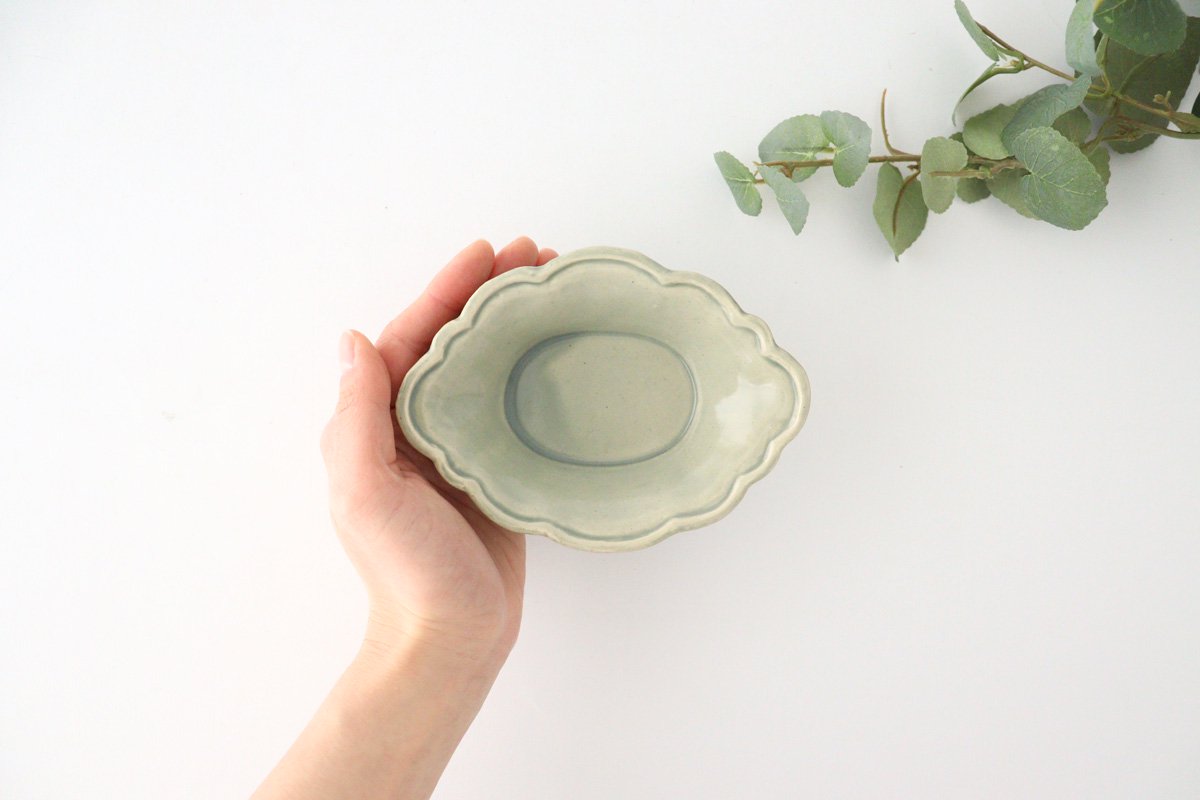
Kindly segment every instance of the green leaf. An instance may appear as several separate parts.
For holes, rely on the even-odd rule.
[[[804,161],[813,160],[823,155],[829,142],[823,130],[820,118],[815,115],[807,114],[789,118],[780,123],[768,133],[760,143],[758,149],[760,162],[785,161]],[[816,172],[816,166],[793,170],[791,178],[795,181],[803,180]]]
[[[966,146],[963,135],[962,131],[954,131],[948,138]],[[967,147],[968,154],[970,155],[975,154]]]
[[[999,61],[1001,57],[1001,52],[991,38],[986,35],[971,15],[965,4],[960,0],[955,0],[955,9],[963,26],[984,54],[993,61]]]
[[[1184,97],[1200,59],[1200,18],[1188,18],[1187,23],[1187,34],[1182,47],[1170,53],[1148,57],[1141,55],[1110,39],[1106,45],[1105,68],[1110,83],[1115,87],[1121,87],[1122,94],[1149,105],[1154,105],[1153,99],[1156,94],[1169,94],[1175,103]],[[1167,120],[1160,116],[1122,103],[1120,113],[1147,125],[1161,128],[1166,126]],[[1152,144],[1159,136],[1147,134],[1131,141],[1117,141],[1111,143],[1112,150],[1121,153],[1134,152]],[[1112,98],[1086,101],[1088,108],[1101,117],[1112,116],[1118,103]]]
[[[976,178],[963,178],[958,181],[956,188],[957,197],[967,203],[975,203],[992,195],[985,180]]]
[[[739,209],[748,215],[755,216],[760,213],[762,206],[762,199],[754,180],[753,173],[744,165],[728,152],[722,151],[714,154],[714,159],[720,169],[722,176],[730,189]]]
[[[1016,74],[1023,70],[1018,66],[991,64],[965,89],[956,102],[952,111],[951,122],[955,123],[958,108],[962,101],[977,88],[995,76],[1003,74]]]
[[[1111,175],[1110,162],[1110,151],[1102,146],[1099,146],[1087,155],[1089,161],[1096,170],[1103,183],[1107,186]]]
[[[1082,75],[1070,84],[1057,84],[1046,86],[1030,95],[1021,102],[1017,111],[1001,132],[1000,139],[1008,151],[1013,152],[1015,138],[1026,130],[1037,127],[1049,127],[1059,117],[1072,109],[1076,108],[1084,101],[1092,79],[1086,75]]]
[[[1041,219],[1063,228],[1077,230],[1089,224],[1107,204],[1105,185],[1096,169],[1081,150],[1060,133],[1049,127],[1036,127],[1025,130],[1013,140],[1014,155],[1026,166],[1030,174],[1021,178],[1020,184],[1021,196],[1030,211]]]
[[[954,197],[958,178],[931,174],[939,171],[956,172],[964,169],[967,163],[968,155],[965,146],[960,143],[944,137],[935,137],[926,141],[922,149],[920,179],[923,198],[928,209],[941,214],[951,206]]]
[[[1141,55],[1154,55],[1175,50],[1183,44],[1186,33],[1186,16],[1176,0],[1099,0],[1095,7],[1094,18],[1096,26],[1112,40]]]
[[[1096,48],[1093,36],[1093,11],[1095,0],[1078,0],[1069,18],[1066,30],[1066,59],[1069,65],[1082,74],[1093,77],[1099,76],[1102,72],[1096,60]]]
[[[852,186],[861,176],[867,167],[871,142],[871,130],[865,122],[856,116],[838,111],[825,111],[820,116],[823,133],[834,147],[833,162],[832,168],[838,183],[845,187]]]
[[[774,192],[782,212],[795,234],[799,234],[804,227],[809,209],[809,201],[797,183],[789,178],[777,167],[763,166],[760,171],[766,183]]]
[[[1000,104],[968,119],[963,128],[964,143],[969,150],[983,157],[991,159],[1002,159],[1011,155],[1011,150],[1001,141],[1001,132],[1018,111],[1019,105]]]
[[[928,214],[921,192],[912,184],[916,181],[906,181],[894,164],[884,163],[879,170],[873,212],[876,223],[892,250],[896,259],[917,239],[925,226]]]
[[[991,194],[1023,216],[1033,219],[1039,218],[1028,208],[1021,194],[1020,185],[1021,180],[1030,173],[1024,169],[1007,169],[997,173],[994,177],[987,179],[986,186]]]
[[[1076,144],[1081,144],[1091,135],[1092,123],[1086,112],[1081,108],[1076,108],[1059,117],[1051,126]]]

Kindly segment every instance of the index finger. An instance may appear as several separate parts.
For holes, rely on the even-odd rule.
[[[491,275],[494,262],[494,250],[488,241],[480,239],[463,249],[442,268],[419,297],[385,327],[376,344],[389,370],[393,392],[397,391],[404,377],[416,361],[427,351],[434,334],[448,322],[458,316],[467,300]]]

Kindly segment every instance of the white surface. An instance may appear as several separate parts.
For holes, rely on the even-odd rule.
[[[240,3],[9,2],[0,11],[0,368],[5,376],[0,460],[0,792],[5,798],[245,796],[287,747],[354,650],[364,598],[328,524],[317,436],[334,402],[336,334],[351,324],[373,335],[454,251],[480,235],[502,244],[521,232],[562,250],[613,243],[716,278],[805,365],[813,382],[813,414],[778,466],[724,522],[631,554],[593,555],[532,539],[523,638],[443,779],[437,798],[1194,797],[1200,792],[1200,527],[1196,485],[1200,472],[1200,235],[1195,226],[1196,148],[1168,140],[1114,165],[1109,208],[1092,228],[1075,234],[1024,220],[995,203],[952,207],[896,265],[870,219],[874,174],[849,191],[824,174],[811,181],[810,229],[796,240],[772,203],[758,220],[737,213],[710,157],[719,148],[750,158],[760,137],[784,116],[838,107],[874,122],[879,89],[889,87],[891,131],[907,150],[948,129],[952,101],[984,64],[945,0],[853,15],[821,3]],[[973,11],[1005,37],[1058,64],[1067,3],[975,0]],[[980,102],[1010,98],[1035,82],[990,83]]]

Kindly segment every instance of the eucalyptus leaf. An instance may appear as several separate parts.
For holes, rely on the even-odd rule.
[[[965,146],[969,155],[977,155],[968,147],[966,147],[962,130],[953,132],[948,138]]]
[[[1089,161],[1096,170],[1103,183],[1107,186],[1111,175],[1110,160],[1110,151],[1101,145],[1086,155]]]
[[[1069,84],[1055,84],[1044,87],[1025,98],[1011,119],[1001,132],[1000,138],[1006,150],[1014,152],[1014,139],[1027,129],[1038,127],[1047,127],[1065,113],[1080,106],[1084,101],[1091,83],[1091,78],[1085,74]]]
[[[910,247],[924,229],[928,215],[928,210],[924,202],[921,191],[910,181],[906,183],[899,169],[892,164],[884,163],[879,170],[873,212],[876,223],[892,250],[897,261],[900,254]]]
[[[960,0],[955,0],[955,10],[963,26],[982,52],[993,61],[999,61],[1003,55],[1000,50],[990,37],[985,34],[979,25],[973,18],[965,4]]]
[[[758,150],[760,162],[787,161],[807,161],[822,157],[829,142],[823,130],[820,118],[815,115],[807,114],[789,118],[775,126],[760,142]],[[797,181],[805,179],[815,173],[817,167],[808,167],[792,171],[792,178]]]
[[[986,180],[986,186],[991,194],[1023,216],[1033,219],[1039,218],[1029,208],[1021,194],[1020,185],[1022,178],[1028,175],[1028,170],[1022,169],[1007,169]]]
[[[956,102],[952,111],[951,120],[956,125],[957,111],[962,102],[977,88],[995,76],[1005,74],[1017,74],[1023,70],[1018,66],[993,64],[988,66],[963,92]]]
[[[824,135],[834,147],[832,169],[839,184],[846,187],[852,186],[861,177],[867,166],[870,153],[871,137],[870,127],[861,119],[848,113],[837,111],[826,111],[819,115]]]
[[[960,132],[926,140],[919,156],[887,148],[894,156],[870,156],[871,129],[861,118],[839,111],[800,115],[781,121],[759,142],[759,161],[746,165],[726,151],[713,156],[740,210],[758,216],[764,203],[758,184],[768,185],[795,235],[805,228],[811,204],[799,185],[820,167],[797,168],[799,162],[831,167],[840,185],[851,186],[860,180],[870,162],[881,161],[872,208],[873,216],[897,260],[924,231],[930,212],[944,213],[956,199],[973,204],[992,195],[1021,215],[1075,231],[1089,225],[1106,207],[1112,153],[1139,150],[1164,135],[1200,141],[1200,97],[1195,98],[1188,114],[1183,103],[1200,59],[1200,17],[1187,17],[1180,8],[1181,0],[1072,0],[1065,40],[1066,57],[1076,78],[1041,64],[994,36],[973,19],[963,0],[955,0],[955,10],[967,32],[992,62],[962,96],[996,75],[1021,73],[1037,65],[1064,79],[1013,103],[997,105],[967,119]],[[917,161],[906,169],[894,162]],[[1189,177],[1184,165],[1178,169],[1182,178]]]
[[[764,166],[759,169],[766,183],[774,192],[782,212],[794,233],[798,235],[803,229],[806,222],[809,206],[809,201],[798,184],[787,177],[778,167]]]
[[[731,154],[725,151],[721,151],[714,154],[714,158],[724,179],[731,191],[739,209],[748,215],[755,216],[761,212],[762,204],[762,199],[756,185],[753,173]]]
[[[1098,76],[1103,73],[1097,62],[1096,47],[1093,36],[1093,12],[1095,0],[1078,0],[1069,18],[1066,30],[1066,59],[1069,65],[1082,74],[1093,77]]]
[[[1002,159],[1011,155],[1011,150],[1001,141],[1001,133],[1017,112],[1019,107],[1017,104],[1011,105],[1000,104],[968,119],[963,126],[963,142],[970,151],[988,159]]]
[[[1156,55],[1178,49],[1183,43],[1186,32],[1186,15],[1176,0],[1100,0],[1095,5],[1094,18],[1096,26],[1112,40],[1142,55]]]
[[[955,195],[957,177],[933,175],[937,172],[955,172],[963,170],[967,165],[968,155],[965,145],[944,137],[935,137],[926,141],[921,152],[921,170],[919,178],[924,201],[929,210],[939,213],[945,212],[951,205]]]
[[[977,202],[990,196],[991,192],[987,187],[986,179],[980,178],[960,178],[956,186],[956,196],[968,204]],[[965,145],[962,131],[956,131],[947,138]],[[968,157],[975,154],[967,147]]]
[[[1081,108],[1075,108],[1055,120],[1052,126],[1075,144],[1081,144],[1091,135],[1092,123],[1086,112]]]
[[[1023,131],[1013,141],[1013,153],[1031,173],[1021,178],[1020,184],[1021,196],[1029,210],[1041,219],[1062,228],[1078,230],[1090,223],[1107,204],[1105,185],[1096,169],[1080,149],[1059,132],[1049,127],[1035,127]]]
[[[958,198],[969,204],[974,203],[989,197],[991,193],[985,180],[977,178],[963,178],[958,180],[956,188],[956,193]]]
[[[1155,94],[1168,94],[1177,101],[1185,96],[1200,57],[1200,18],[1187,18],[1187,34],[1182,46],[1173,52],[1148,58],[1110,39],[1106,44],[1105,67],[1109,82],[1115,87],[1121,87],[1121,94],[1153,107]],[[1161,116],[1121,103],[1120,113],[1147,125],[1162,128],[1167,126],[1167,120]],[[1146,134],[1132,141],[1111,141],[1111,148],[1118,153],[1129,153],[1150,145],[1160,137],[1153,134]],[[1111,116],[1116,110],[1118,103],[1114,98],[1087,101],[1088,108],[1101,117]]]

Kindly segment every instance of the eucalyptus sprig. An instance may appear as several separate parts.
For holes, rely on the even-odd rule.
[[[955,134],[927,139],[918,154],[894,148],[886,126],[886,89],[880,99],[880,126],[886,154],[870,155],[872,129],[860,118],[838,110],[795,116],[781,122],[761,140],[753,170],[725,150],[713,156],[740,209],[748,215],[759,215],[763,203],[758,184],[769,186],[794,233],[799,234],[806,222],[810,204],[799,184],[824,167],[831,168],[840,186],[854,185],[872,162],[880,164],[873,207],[875,220],[897,259],[923,232],[930,211],[945,213],[956,197],[969,204],[993,196],[1022,215],[1075,231],[1088,225],[1106,205],[1111,152],[1128,153],[1147,147],[1159,138],[1200,139],[1200,97],[1189,114],[1176,108],[1200,62],[1200,18],[1186,16],[1176,0],[1078,0],[1066,24],[1065,59],[1073,71],[1059,70],[1013,46],[976,21],[961,0],[954,7],[966,31],[991,63],[965,90],[958,103],[991,78],[1038,69],[1060,79],[1013,103],[997,105],[968,119]]]

